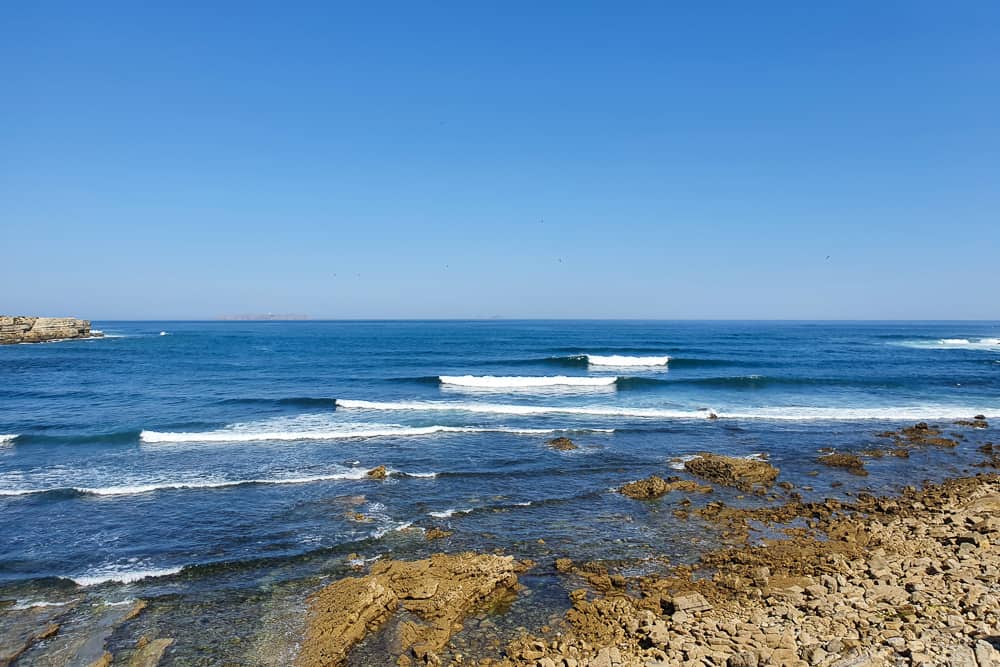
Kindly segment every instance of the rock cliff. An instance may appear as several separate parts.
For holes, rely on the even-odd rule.
[[[100,332],[92,331],[90,321],[72,318],[58,318],[15,316],[0,316],[0,344],[10,344],[32,342],[39,342],[100,336]]]

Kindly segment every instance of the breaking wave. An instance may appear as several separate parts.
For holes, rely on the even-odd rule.
[[[139,437],[143,443],[243,442],[264,441],[289,441],[359,439],[385,437],[416,437],[447,433],[502,433],[532,435],[542,435],[552,433],[563,429],[546,429],[532,428],[451,426],[437,425],[422,427],[412,427],[396,425],[361,425],[356,428],[347,426],[337,429],[298,430],[294,431],[246,430],[225,429],[205,432],[163,432],[143,430]]]
[[[618,417],[651,417],[685,419],[707,418],[709,411],[644,408],[611,407],[593,406],[584,407],[564,406],[548,406],[504,404],[415,401],[411,402],[389,402],[337,399],[336,404],[338,408],[395,411],[460,411],[476,413],[522,415],[566,414]]]
[[[666,366],[670,360],[670,356],[635,356],[613,355],[607,356],[586,354],[588,355],[583,355],[587,360],[589,365],[596,366],[619,367],[649,367]]]
[[[442,384],[462,387],[488,389],[525,389],[545,387],[606,387],[613,386],[618,378],[612,376],[604,377],[554,376],[478,376],[466,375],[464,376],[440,376],[439,379]]]
[[[92,570],[82,575],[66,577],[61,577],[70,580],[80,586],[93,586],[109,582],[130,583],[150,578],[170,576],[180,573],[183,568],[179,567],[156,569],[145,569],[141,570],[121,569],[112,567]]]
[[[16,434],[0,434],[0,444],[3,444],[7,443],[12,442],[19,436]]]
[[[0,496],[19,496],[43,494],[68,493],[78,495],[107,496],[122,496],[135,495],[167,490],[183,490],[212,489],[251,485],[267,485],[302,484],[323,481],[364,479],[367,474],[366,470],[359,468],[340,471],[329,474],[282,478],[265,478],[234,480],[192,480],[166,481],[98,487],[57,487],[41,489],[0,489]],[[408,476],[424,476],[428,473],[416,473]]]
[[[337,399],[337,409],[353,409],[391,411],[461,411],[479,413],[521,415],[574,415],[604,417],[632,417],[686,420],[717,418],[739,420],[805,421],[852,421],[867,420],[900,421],[915,419],[959,419],[982,413],[989,417],[1000,415],[1000,407],[936,406],[915,406],[868,408],[822,407],[766,407],[723,411],[703,409],[695,410],[607,406],[548,406],[467,402],[384,402]]]
[[[912,341],[904,341],[897,344],[907,347],[922,349],[960,349],[975,350],[1000,351],[1000,338],[992,337],[985,337],[976,339],[964,338],[945,338],[934,340]]]

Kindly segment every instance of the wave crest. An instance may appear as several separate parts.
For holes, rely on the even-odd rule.
[[[670,356],[636,356],[614,355],[596,355],[589,354],[583,355],[591,366],[624,367],[649,367],[666,366],[670,360]]]
[[[543,376],[478,376],[467,375],[463,376],[439,376],[441,384],[464,387],[494,389],[515,389],[549,387],[606,387],[614,385],[617,381],[617,377]]]

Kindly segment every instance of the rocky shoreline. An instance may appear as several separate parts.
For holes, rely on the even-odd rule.
[[[91,321],[73,318],[30,317],[26,316],[0,316],[0,345],[5,344],[33,343],[86,338],[102,337],[104,333],[91,329]]]
[[[563,556],[550,565],[570,590],[571,608],[556,621],[499,648],[498,657],[464,656],[450,638],[462,629],[464,617],[493,596],[518,590],[517,574],[540,566],[494,555],[440,554],[427,561],[379,561],[366,576],[343,578],[312,596],[309,626],[300,665],[357,665],[349,649],[366,637],[379,637],[387,665],[477,664],[483,667],[750,667],[850,667],[901,666],[1000,667],[1000,476],[992,472],[904,490],[897,496],[858,495],[854,502],[833,499],[807,503],[784,481],[781,497],[770,492],[780,473],[762,457],[736,458],[705,453],[684,463],[685,472],[704,481],[783,502],[749,509],[713,502],[684,515],[715,523],[733,546],[703,554],[695,566],[677,566],[659,575],[625,575],[611,563],[577,562]],[[654,476],[622,485],[618,493],[644,503],[666,494],[709,494],[713,487],[694,480]],[[952,447],[956,441],[942,437],[941,430],[923,424],[880,435],[893,440],[893,453],[917,447]],[[857,475],[861,459],[826,455],[816,461]],[[983,446],[983,468],[997,468],[992,446]],[[985,421],[980,416],[955,425],[985,429]],[[506,563],[499,576],[492,565],[495,558]]]
[[[743,536],[741,546],[704,554],[698,567],[676,567],[668,575],[625,577],[600,564],[556,560],[555,570],[580,584],[570,595],[573,604],[561,623],[536,636],[525,636],[508,645],[503,658],[476,661],[448,649],[448,638],[461,628],[462,617],[474,604],[516,587],[517,573],[534,565],[492,555],[438,555],[428,561],[381,561],[364,577],[347,577],[318,592],[312,600],[311,623],[299,664],[308,666],[348,664],[349,649],[368,633],[388,632],[386,664],[477,664],[487,667],[611,667],[720,666],[853,667],[903,665],[948,665],[952,667],[1000,667],[1000,475],[985,473],[884,497],[862,495],[856,502],[788,503],[775,508],[744,510],[714,504],[705,514]],[[783,538],[752,542],[750,527],[757,522],[784,529]],[[384,627],[397,608],[408,610],[412,620],[395,620],[387,632]],[[798,520],[805,527],[787,527]]]
[[[453,532],[428,523],[422,529],[430,549],[414,560],[347,555],[353,575],[338,569],[337,580],[303,582],[301,601],[285,610],[292,622],[279,647],[255,643],[246,664],[365,667],[380,665],[477,665],[484,667],[854,667],[899,666],[1000,667],[1000,462],[992,442],[975,442],[982,459],[960,477],[882,497],[860,491],[825,499],[781,480],[781,472],[763,453],[741,458],[707,453],[683,461],[683,477],[654,475],[610,489],[634,508],[670,508],[676,518],[721,536],[694,564],[672,565],[655,544],[629,561],[588,561],[539,539],[537,550],[502,544],[492,554],[454,548]],[[74,665],[150,667],[169,663],[185,637],[157,620],[163,603],[156,598],[93,607],[84,633],[71,611],[87,607],[82,596],[74,595],[58,605],[21,607],[0,600],[0,664],[60,664],[60,656],[75,656]],[[954,449],[965,434],[922,424],[878,435],[887,446],[859,452],[865,461],[925,448]],[[836,475],[858,475],[855,459],[832,459],[821,450],[814,463]],[[523,617],[521,604],[543,578],[556,593]],[[389,469],[379,465],[365,474],[374,484],[386,481]],[[986,430],[984,417],[953,425]]]

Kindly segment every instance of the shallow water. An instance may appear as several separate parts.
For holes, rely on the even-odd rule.
[[[764,452],[807,499],[883,490],[962,473],[979,457],[975,447],[995,433],[948,427],[966,437],[956,449],[915,451],[909,459],[869,459],[867,478],[821,467],[815,460],[820,447],[860,451],[878,442],[875,433],[923,419],[947,425],[957,417],[1000,416],[999,323],[453,322],[138,323],[96,322],[109,339],[0,347],[0,476],[0,597],[27,604],[76,600],[116,602],[142,596],[158,601],[140,619],[111,638],[125,648],[141,631],[179,638],[170,655],[176,664],[209,664],[225,659],[279,663],[260,651],[293,650],[306,592],[348,571],[348,555],[420,557],[435,550],[496,549],[540,561],[536,596],[516,616],[538,620],[559,606],[560,584],[544,575],[553,557],[641,560],[657,554],[684,563],[718,542],[711,528],[672,515],[680,498],[642,504],[612,492],[621,483],[654,473],[669,474],[674,460],[703,450],[743,456]],[[560,434],[573,438],[580,450],[552,451],[544,442]],[[452,537],[428,544],[420,530],[434,525],[455,531]],[[710,498],[733,503],[760,502],[720,488]],[[385,464],[391,475],[382,483],[365,478],[365,470]]]

